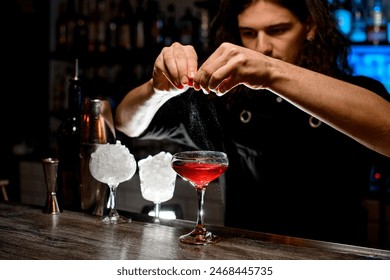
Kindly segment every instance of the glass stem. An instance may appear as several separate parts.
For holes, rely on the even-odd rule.
[[[154,205],[154,222],[159,222],[160,220],[160,215],[161,203],[157,202]]]
[[[198,198],[198,206],[197,223],[196,228],[200,230],[202,230],[204,227],[204,197],[206,188],[204,187],[196,187],[197,194]]]
[[[118,184],[116,185],[109,185],[110,193],[107,206],[110,210],[110,215],[112,215],[116,213],[117,212],[115,208],[116,208],[116,192]]]

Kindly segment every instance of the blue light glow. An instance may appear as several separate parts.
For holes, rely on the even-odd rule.
[[[349,61],[354,71],[354,75],[362,75],[370,77],[382,82],[387,89],[390,94],[390,45],[380,45],[376,46],[366,45],[353,45],[351,51]]]

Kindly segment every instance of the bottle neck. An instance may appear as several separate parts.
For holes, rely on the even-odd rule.
[[[68,92],[68,109],[69,113],[74,114],[79,114],[81,111],[82,97],[83,99],[82,92],[82,82],[81,80],[71,79],[70,82]]]

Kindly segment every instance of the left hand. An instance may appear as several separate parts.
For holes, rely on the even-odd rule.
[[[269,75],[267,66],[269,57],[252,50],[229,43],[223,43],[203,64],[198,70],[194,78],[194,88],[197,90],[202,90],[206,93],[214,92],[218,95],[223,95],[239,84],[243,84],[250,88],[255,89],[263,88],[267,84]]]

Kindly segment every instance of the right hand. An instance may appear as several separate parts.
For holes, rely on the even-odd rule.
[[[197,71],[198,63],[198,58],[195,49],[190,45],[184,45],[176,42],[168,47],[164,47],[155,62],[153,72],[153,87],[155,91],[175,92],[176,93],[186,91],[188,88],[193,86],[193,79]]]

